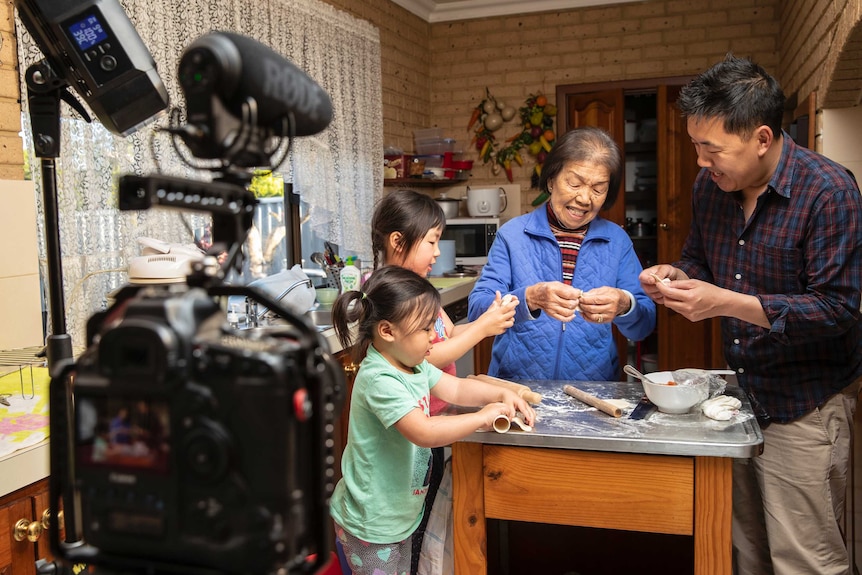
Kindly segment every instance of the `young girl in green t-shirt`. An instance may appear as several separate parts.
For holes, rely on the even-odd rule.
[[[342,458],[342,475],[330,503],[336,532],[354,575],[380,573],[399,575],[410,573],[412,535],[421,521],[429,479],[431,448],[451,444],[480,429],[489,429],[498,415],[513,417],[519,411],[530,426],[536,414],[527,403],[511,391],[475,380],[464,380],[443,372],[426,361],[435,334],[434,326],[440,307],[440,294],[427,280],[400,266],[386,266],[375,271],[361,289],[340,295],[332,308],[333,324],[343,348],[353,347],[355,358],[363,358],[353,386],[349,418],[348,439]],[[431,395],[459,406],[485,406],[476,411],[455,415],[430,416],[429,407]]]

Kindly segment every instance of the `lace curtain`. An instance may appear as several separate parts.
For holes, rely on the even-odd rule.
[[[254,38],[279,52],[317,81],[333,99],[334,119],[325,132],[296,140],[289,159],[279,168],[309,209],[308,225],[319,235],[370,262],[370,218],[382,185],[382,114],[379,30],[318,0],[188,0],[180,4],[164,0],[127,0],[122,4],[152,54],[173,106],[182,106],[182,94],[175,75],[180,56],[190,41],[212,30],[231,31]],[[94,312],[106,308],[110,293],[126,283],[126,261],[141,252],[136,238],[146,236],[171,242],[192,243],[190,230],[203,224],[205,216],[165,209],[136,212],[118,212],[115,177],[129,173],[146,175],[157,171],[191,179],[209,180],[208,174],[192,171],[176,157],[165,134],[154,137],[150,126],[124,138],[111,134],[97,122],[87,124],[64,104],[61,108],[61,152],[57,162],[57,183],[67,329],[77,350],[85,344],[86,319]],[[23,74],[29,65],[43,57],[18,20],[17,25],[25,150],[38,191],[41,270],[47,286],[44,219],[42,213],[40,160],[34,156]]]

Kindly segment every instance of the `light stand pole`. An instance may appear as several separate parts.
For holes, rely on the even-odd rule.
[[[44,219],[45,225],[44,230],[46,249],[51,325],[51,333],[46,340],[46,354],[52,389],[65,361],[73,358],[71,338],[66,332],[66,325],[59,226],[59,211],[57,195],[56,159],[60,151],[60,99],[66,101],[89,122],[89,116],[78,101],[67,91],[68,83],[56,76],[44,60],[29,66],[25,74],[35,153],[41,160]],[[65,448],[70,451],[73,447],[68,444],[72,436],[71,397],[71,386],[58,379],[59,383],[64,385],[66,412],[62,418],[51,412],[52,442],[66,442]],[[63,500],[66,541],[73,542],[78,540],[76,509],[71,489],[66,489],[62,495]],[[66,472],[65,481],[71,486],[71,466],[67,465],[54,469],[55,463],[53,454],[56,450],[52,445],[51,474]],[[40,565],[40,573],[54,574],[56,567],[54,561]],[[61,429],[54,429],[55,421],[63,421]],[[52,502],[57,500],[52,492]]]
[[[65,307],[59,225],[59,211],[57,193],[56,159],[60,152],[60,99],[66,101],[88,121],[89,117],[83,107],[67,90],[68,84],[54,73],[46,61],[42,60],[30,66],[25,73],[35,153],[41,160],[45,242],[47,263],[49,308],[51,320],[51,333],[46,340],[46,351],[49,373],[53,377],[60,361],[73,358],[71,338],[66,332]]]

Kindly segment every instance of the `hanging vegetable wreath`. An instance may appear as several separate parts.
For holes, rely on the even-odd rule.
[[[522,131],[506,140],[505,145],[501,147],[494,133],[515,116],[516,112],[514,108],[496,100],[486,87],[486,96],[473,111],[467,130],[474,130],[473,143],[479,153],[479,157],[485,164],[493,162],[492,171],[496,175],[501,167],[505,170],[508,181],[513,182],[512,162],[522,166],[524,161],[521,155],[521,149],[526,147],[528,152],[535,157],[536,165],[531,175],[531,187],[537,188],[542,165],[555,140],[553,124],[557,110],[555,106],[549,103],[543,94],[529,95],[524,106],[519,109]]]

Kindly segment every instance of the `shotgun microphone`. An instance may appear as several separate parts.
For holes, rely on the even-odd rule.
[[[201,129],[204,134],[221,142],[223,135],[229,140],[231,134],[236,128],[232,125],[220,136],[218,122],[226,113],[236,119],[248,117],[257,128],[261,128],[265,136],[305,136],[315,134],[326,128],[332,119],[332,103],[327,93],[303,71],[268,47],[250,38],[229,32],[216,31],[200,37],[187,47],[180,60],[178,76],[187,101],[187,123]],[[220,157],[221,149],[207,149],[206,142],[186,133],[183,138],[197,157]],[[246,109],[250,106],[254,108],[252,114]]]

